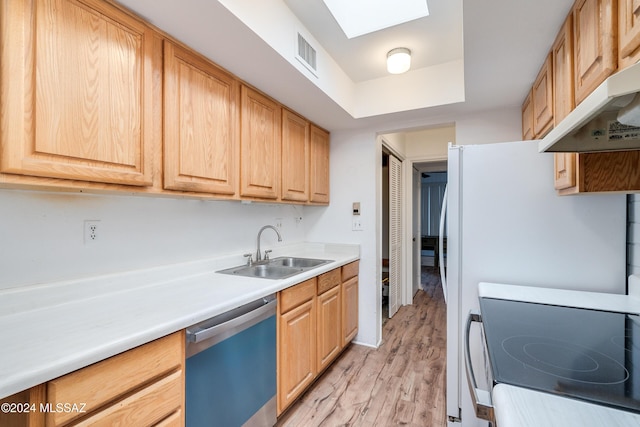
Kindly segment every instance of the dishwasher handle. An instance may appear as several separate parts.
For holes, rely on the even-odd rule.
[[[470,311],[466,322],[464,340],[465,362],[466,373],[469,389],[472,396],[472,400],[476,416],[481,419],[489,421],[495,426],[495,419],[494,408],[492,404],[490,393],[484,390],[478,388],[471,360],[470,349],[470,330],[472,322],[482,323],[482,318],[479,312],[473,310]]]
[[[275,314],[277,301],[275,295],[271,295],[244,305],[228,312],[204,321],[190,327],[186,329],[186,336],[187,342],[195,343],[199,343],[217,336],[221,336],[221,340],[238,332],[256,324],[265,319]]]

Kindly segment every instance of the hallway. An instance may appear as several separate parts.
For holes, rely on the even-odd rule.
[[[446,342],[446,314],[443,294],[437,274],[427,267],[423,269],[421,289],[415,296],[413,305],[401,307],[397,314],[384,325],[383,332],[383,344],[377,349],[352,344],[317,382],[283,415],[277,425],[281,427],[318,426],[334,427],[339,426],[378,426],[383,427],[399,425],[414,427],[446,426],[445,385]]]

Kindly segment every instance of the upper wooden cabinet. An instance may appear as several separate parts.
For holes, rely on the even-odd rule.
[[[532,93],[533,101],[533,127],[536,139],[541,137],[553,127],[553,70],[552,55],[549,54],[533,85]]]
[[[77,189],[83,191],[125,191],[129,194],[163,195],[319,204],[329,204],[329,134],[269,97],[246,85],[238,78],[110,0],[10,0],[2,3],[0,16],[0,185],[8,187],[41,187],[47,189]]]
[[[145,24],[107,2],[95,0],[24,0],[3,2],[1,18],[2,49],[0,74],[2,78],[0,138],[1,154],[0,171],[6,173],[142,186],[152,185],[153,144],[159,133],[153,119],[154,106],[160,105],[160,74],[153,72],[161,67],[161,39]]]
[[[522,130],[523,140],[531,140],[535,138],[535,135],[533,127],[533,113],[532,94],[530,90],[524,101],[522,107]]]
[[[573,15],[569,14],[553,45],[551,53],[553,65],[553,114],[554,124],[557,125],[575,108],[574,83],[574,61],[573,38]]]
[[[577,153],[554,153],[554,188],[557,190],[562,190],[575,187],[576,185],[576,165]]]
[[[595,88],[617,69],[617,0],[577,0],[573,9],[573,20],[575,48],[575,101],[576,105],[586,98]]]
[[[235,195],[237,190],[239,167],[239,83],[234,77],[203,58],[168,41],[165,41],[164,58],[164,187],[168,189],[204,192],[227,195]]]
[[[305,202],[309,200],[310,156],[310,137],[309,133],[310,125],[308,121],[286,109],[283,109],[282,124],[282,165],[281,169],[282,179],[281,187],[283,200]]]
[[[313,125],[311,127],[311,146],[310,189],[310,201],[317,203],[329,203],[330,195],[329,155],[330,147],[330,142],[329,133]]]
[[[243,85],[241,89],[241,195],[246,196],[269,199],[278,199],[280,190],[281,138],[281,106],[271,99],[248,87]]]
[[[551,54],[553,59],[553,88],[554,122],[556,126],[575,108],[574,85],[574,77],[573,24],[573,15],[569,14],[553,45]],[[576,158],[575,153],[554,153],[554,187],[558,190],[574,187],[576,178],[575,168]]]
[[[607,152],[593,153],[568,153],[564,164],[556,165],[556,188],[561,195],[606,192],[619,192],[640,191],[640,170],[637,165],[640,164],[640,151],[630,151]],[[562,176],[563,171],[567,173]]]
[[[640,60],[640,0],[619,0],[618,5],[618,63],[619,68],[623,68],[633,64]]]

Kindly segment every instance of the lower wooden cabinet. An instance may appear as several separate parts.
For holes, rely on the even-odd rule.
[[[35,411],[17,417],[3,418],[13,414],[0,414],[0,425],[29,427],[40,426],[54,427],[71,425],[76,426],[111,426],[115,425],[130,426],[184,426],[185,381],[184,376],[184,333],[181,331],[117,355],[12,396],[2,401],[31,402]]]
[[[45,400],[46,387],[44,383],[0,400],[0,404],[10,406],[4,407],[0,414],[0,426],[7,427],[40,427],[44,425],[44,413],[39,410],[41,404],[44,404]]]
[[[335,269],[282,291],[278,294],[278,308],[277,325],[278,330],[277,347],[278,356],[277,377],[277,410],[278,416],[332,363],[356,334],[358,329],[358,298],[357,290],[359,261],[355,261],[340,268]]]
[[[619,192],[640,191],[640,171],[637,166],[640,162],[640,151],[619,151],[615,152],[589,153],[555,153],[555,186],[558,194],[563,195],[604,192]]]
[[[337,268],[318,277],[317,318],[317,371],[320,372],[330,365],[332,361],[336,358],[343,348],[342,329],[341,321],[342,317],[341,313],[342,307],[341,300],[341,269]]]
[[[342,267],[342,282],[341,286],[342,306],[342,346],[345,346],[354,339],[358,331],[358,283],[359,261],[355,261]]]
[[[315,378],[316,372],[316,278],[314,278],[279,292],[277,324],[277,408],[278,415],[296,399]]]

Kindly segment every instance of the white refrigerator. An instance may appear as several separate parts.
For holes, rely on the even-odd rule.
[[[626,293],[626,195],[620,194],[556,196],[553,180],[553,153],[538,153],[538,144],[534,142],[506,143],[449,147],[448,158],[446,287],[447,303],[447,414],[449,427],[487,426],[487,422],[475,418],[465,371],[462,341],[466,318],[471,309],[479,309],[477,288],[480,281],[518,285],[561,288],[616,293]],[[471,357],[476,374],[486,372],[486,360],[482,344],[481,329],[472,329]],[[479,381],[479,386],[488,391],[487,381]]]

